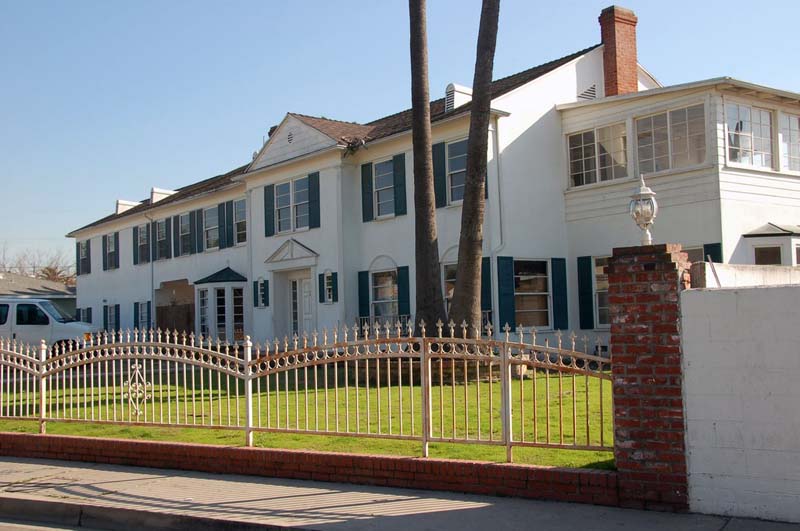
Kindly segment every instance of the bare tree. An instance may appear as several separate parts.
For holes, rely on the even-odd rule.
[[[481,327],[481,308],[480,301],[483,228],[485,209],[484,190],[487,165],[488,131],[490,118],[491,86],[499,16],[499,0],[483,0],[480,20],[472,94],[464,196],[463,200],[456,281],[451,307],[452,318],[458,323],[464,321],[477,327]]]
[[[442,291],[439,256],[432,157],[431,128],[429,97],[426,0],[409,0],[412,110],[412,126],[414,189],[415,239],[416,273],[416,311],[417,323],[422,319],[431,325],[440,319],[444,321],[446,317]]]
[[[64,251],[54,250],[49,251],[41,249],[25,249],[12,254],[8,249],[8,245],[4,242],[0,249],[0,270],[18,274],[71,285],[75,285],[75,274],[73,260]]]

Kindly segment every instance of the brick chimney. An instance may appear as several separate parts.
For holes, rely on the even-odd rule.
[[[633,11],[617,6],[611,6],[602,10],[599,19],[601,30],[601,39],[603,46],[603,57],[605,96],[611,96],[637,92],[638,86],[636,35],[636,25],[638,20]]]

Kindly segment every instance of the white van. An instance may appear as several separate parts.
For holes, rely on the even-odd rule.
[[[85,339],[97,329],[90,324],[76,321],[73,317],[66,314],[50,301],[45,299],[0,297],[0,338],[15,339],[19,342],[37,346],[43,338],[49,346],[65,340]]]

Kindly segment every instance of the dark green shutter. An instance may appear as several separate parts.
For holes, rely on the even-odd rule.
[[[229,201],[225,203],[225,235],[226,247],[232,247],[236,244],[234,237],[234,223],[233,218],[234,212],[233,201]]]
[[[260,297],[259,288],[259,281],[255,280],[257,281],[252,281],[253,289],[252,295],[253,301],[253,307],[258,307],[259,303],[259,295]]]
[[[197,212],[199,211],[192,211],[189,213],[190,229],[190,248],[189,250],[190,254],[194,254],[198,252],[197,241],[198,236],[197,217],[198,217]]]
[[[263,306],[268,307],[269,305],[269,285],[268,280],[264,280],[260,282],[262,282],[262,292],[261,290],[262,304]]]
[[[551,258],[552,287],[553,291],[553,328],[557,330],[566,330],[569,328],[568,319],[568,303],[567,284],[566,259],[562,258]]]
[[[89,307],[85,309],[86,314],[86,322],[90,323],[90,325],[93,321],[92,312],[92,307]]]
[[[76,321],[81,321],[81,310],[80,308],[76,308],[75,310],[74,319]]]
[[[333,302],[338,302],[338,274],[335,272],[333,272],[332,275],[333,298]]]
[[[579,317],[579,325],[581,329],[594,329],[594,277],[592,260],[592,256],[577,257],[578,285]]]
[[[152,315],[151,311],[152,311],[151,301],[147,301],[146,313],[147,323],[145,323],[145,328],[147,329],[152,328]]]
[[[134,302],[133,307],[133,327],[136,329],[141,329],[141,324],[139,321],[139,306],[140,306],[139,302]]]
[[[269,185],[264,187],[264,208],[265,230],[265,236],[269,237],[275,235],[275,208],[274,185]]]
[[[395,216],[403,215],[407,215],[406,187],[405,154],[400,154],[393,157],[393,173]]]
[[[397,268],[398,301],[398,312],[400,316],[408,316],[411,314],[410,305],[409,273],[409,266],[402,266]]]
[[[180,216],[173,216],[172,219],[172,252],[174,257],[178,257],[182,255],[182,251],[180,247]]]
[[[119,268],[120,253],[119,236],[119,232],[114,232],[114,263],[113,265],[115,269]]]
[[[370,317],[370,300],[369,271],[358,271],[358,299],[359,317],[366,318]]]
[[[76,241],[75,245],[76,253],[76,275],[81,275],[80,253],[80,242]]]
[[[91,274],[91,240],[87,238],[86,243],[86,258],[84,263],[81,268],[82,274]]]
[[[107,249],[108,251],[108,240],[107,235],[102,235],[102,241],[101,245],[102,249],[102,263],[103,271],[108,270]]]
[[[435,203],[436,208],[446,207],[447,203],[447,186],[446,163],[446,148],[445,143],[439,143],[432,146],[432,155],[434,179]]]
[[[108,307],[107,305],[103,305],[103,329],[108,332]]]
[[[499,318],[498,326],[502,329],[507,323],[512,329],[516,329],[515,312],[514,287],[514,266],[512,257],[498,256],[497,259]]]
[[[361,165],[361,180],[362,202],[362,219],[364,223],[374,219],[373,204],[373,167],[371,163]]]
[[[148,223],[146,226],[146,237],[148,248],[148,253],[145,262],[147,263],[153,259],[153,235],[152,224]]]
[[[154,261],[158,258],[157,239],[157,222],[153,221],[148,226],[148,242],[150,246],[150,260]]]
[[[168,217],[164,220],[165,224],[165,231],[166,243],[165,258],[172,258],[172,219]]]
[[[318,275],[318,297],[319,303],[325,303],[325,274],[323,273]]]
[[[204,249],[204,218],[202,209],[197,209],[195,217],[195,253],[202,253]]]
[[[120,315],[120,306],[121,305],[118,304],[114,305],[115,325],[115,331],[118,331],[117,332],[121,330]]]
[[[227,228],[226,207],[226,203],[221,203],[217,205],[218,215],[218,249],[224,249],[230,246],[227,237]]]
[[[492,307],[492,302],[491,295],[492,297],[491,282],[491,265],[490,257],[483,257],[481,264],[481,310],[485,312],[491,311]]]
[[[139,234],[139,227],[133,227],[133,264],[138,266],[139,262],[138,244]]]
[[[723,263],[722,243],[711,243],[709,244],[703,244],[704,261],[710,255],[712,262],[717,263]]]
[[[319,172],[315,172],[308,175],[309,197],[309,228],[320,228],[320,201],[319,178]]]

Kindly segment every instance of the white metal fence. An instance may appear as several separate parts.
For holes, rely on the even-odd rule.
[[[249,446],[256,431],[419,440],[427,457],[430,442],[469,443],[504,446],[510,461],[513,447],[530,446],[599,450],[612,448],[611,360],[601,355],[603,346],[557,332],[553,345],[531,333],[504,331],[502,341],[478,334],[478,329],[437,323],[433,335],[426,335],[424,323],[420,323],[421,336],[415,338],[412,325],[398,323],[337,329],[255,345],[248,339],[241,345],[230,345],[191,335],[160,331],[101,333],[89,339],[34,347],[0,339],[0,418],[38,420],[43,434],[49,421],[235,429],[244,431]]]

